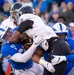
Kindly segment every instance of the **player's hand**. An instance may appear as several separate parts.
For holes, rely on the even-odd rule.
[[[41,44],[40,46],[41,46],[46,52],[49,47],[47,40],[44,40]]]
[[[45,65],[45,67],[49,72],[54,73],[55,71],[55,70],[52,64],[48,62],[46,62]]]
[[[61,63],[62,61],[66,61],[66,57],[65,56],[61,56],[53,55],[54,58],[51,60],[51,63],[54,65]]]
[[[36,46],[40,45],[43,41],[44,39],[42,35],[37,35],[39,36],[34,36],[33,39],[33,44]]]
[[[41,58],[39,61],[39,64],[43,65],[49,72],[54,73],[55,71],[55,70],[52,64]]]

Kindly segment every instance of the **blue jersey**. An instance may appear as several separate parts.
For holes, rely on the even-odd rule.
[[[68,27],[68,31],[67,36],[68,37],[72,38],[72,33],[70,29]]]
[[[66,56],[68,63],[66,67],[64,75],[67,75],[68,73],[72,68],[74,64],[74,54],[73,53],[71,54],[67,56]],[[67,45],[69,45],[71,50],[74,50],[74,40],[72,38],[68,38],[64,40],[69,44]],[[48,59],[50,55],[46,52],[44,51],[45,50],[40,47],[43,51],[44,52],[44,56],[45,60],[49,60]],[[73,63],[72,64],[72,62],[73,62]]]
[[[15,44],[11,43],[9,44],[2,44],[1,50],[2,52],[3,57],[12,56],[16,53],[20,53],[23,54],[25,50],[22,45],[21,43]],[[31,67],[32,67],[33,63],[32,60],[29,60],[25,63],[21,62],[23,63],[16,62],[10,59],[8,60],[14,69],[27,69]],[[25,58],[26,58],[26,57],[25,56]]]
[[[74,54],[73,53],[71,54],[66,56],[66,58],[68,62],[67,66],[66,67],[64,75],[67,75],[72,68],[74,64]],[[74,40],[71,38],[67,38],[66,40],[69,45],[71,50],[74,50]]]
[[[64,75],[67,75],[70,71],[74,65],[74,53],[71,54],[66,56],[66,58],[68,62],[66,66],[65,72]]]
[[[66,40],[69,45],[71,50],[74,50],[74,39],[70,38],[67,38]]]

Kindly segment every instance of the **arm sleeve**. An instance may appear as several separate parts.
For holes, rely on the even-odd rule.
[[[69,62],[70,62],[74,63],[74,53],[71,54],[66,56],[66,60]]]
[[[21,53],[17,53],[13,55],[10,59],[16,62],[27,62],[32,56],[36,49],[36,46],[33,44],[27,51],[22,54]]]
[[[29,29],[32,29],[34,27],[32,26],[34,22],[31,20],[27,20],[22,22],[21,22],[17,30],[19,32],[22,34],[23,32]]]

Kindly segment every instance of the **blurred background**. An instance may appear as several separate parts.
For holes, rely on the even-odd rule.
[[[18,2],[23,2],[21,3],[25,6],[28,5],[33,7],[35,10],[37,15],[43,18],[44,18],[44,19],[47,23],[47,24],[51,26],[55,23],[57,22],[58,18],[58,17],[62,16],[61,17],[65,18],[65,24],[68,26],[71,21],[74,21],[74,0],[0,0],[0,23],[4,20],[8,18],[10,14],[10,8],[13,3]]]

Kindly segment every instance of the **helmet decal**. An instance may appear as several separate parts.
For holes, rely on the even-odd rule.
[[[60,29],[62,32],[63,27],[62,29],[62,24],[60,22],[59,27],[60,25]]]
[[[54,27],[52,27],[56,34],[57,33],[68,33],[68,28],[66,27],[67,26],[62,23],[57,23],[52,26]]]
[[[0,31],[6,31],[4,29],[0,28]]]

